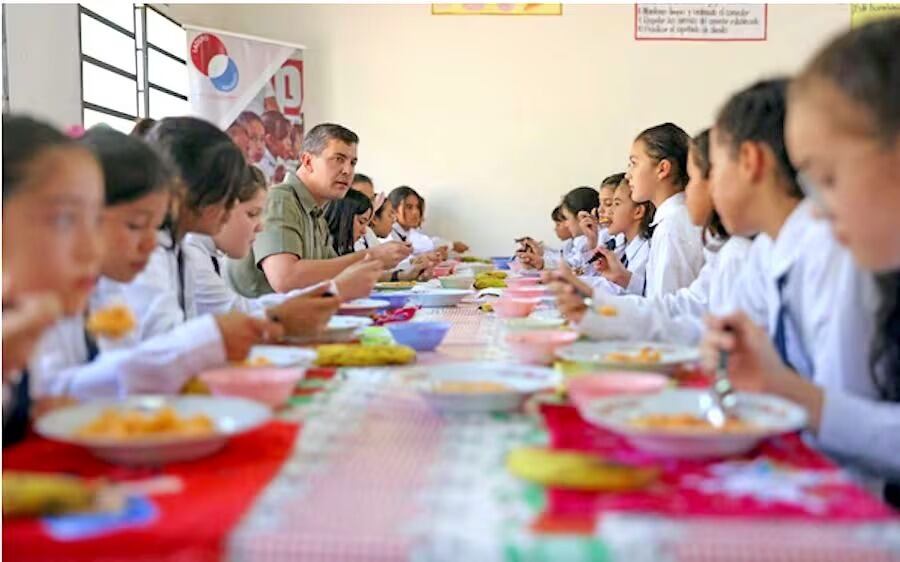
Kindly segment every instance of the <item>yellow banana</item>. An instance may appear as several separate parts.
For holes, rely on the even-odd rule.
[[[660,471],[655,468],[633,467],[610,462],[591,454],[553,450],[540,448],[522,448],[510,451],[506,462],[508,470],[518,477],[548,486],[583,490],[606,491],[624,491],[644,488],[656,480]]]
[[[93,506],[99,486],[79,478],[70,476],[8,471],[4,471],[2,478],[3,515],[11,517],[49,515],[89,509]]]

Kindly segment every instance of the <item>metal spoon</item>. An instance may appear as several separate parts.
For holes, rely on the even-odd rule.
[[[734,389],[729,379],[727,367],[728,363],[728,353],[724,351],[720,351],[718,364],[715,373],[715,380],[710,390],[710,403],[705,413],[705,417],[710,424],[717,428],[723,428],[728,417],[733,417],[733,412],[737,399]]]

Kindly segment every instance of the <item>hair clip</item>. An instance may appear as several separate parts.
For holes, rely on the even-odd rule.
[[[86,132],[85,128],[81,125],[70,125],[65,131],[66,135],[73,139],[79,139],[84,136]]]

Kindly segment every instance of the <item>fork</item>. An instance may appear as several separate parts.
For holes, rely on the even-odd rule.
[[[718,364],[715,373],[715,380],[710,391],[710,403],[705,413],[705,417],[710,424],[717,428],[723,428],[728,417],[732,417],[731,413],[735,407],[737,398],[733,387],[728,376],[728,353],[725,351],[719,351]]]

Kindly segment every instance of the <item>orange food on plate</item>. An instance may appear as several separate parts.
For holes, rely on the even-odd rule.
[[[435,384],[433,388],[434,392],[452,394],[469,394],[496,393],[511,392],[511,388],[503,384],[490,381],[441,381]]]
[[[187,417],[179,416],[175,410],[169,407],[164,407],[152,413],[147,413],[138,411],[109,409],[105,411],[93,421],[77,429],[75,433],[80,437],[120,439],[125,440],[161,436],[192,436],[212,434],[216,430],[212,419],[203,414]]]
[[[99,310],[91,314],[88,319],[86,325],[86,329],[95,336],[113,339],[120,339],[135,329],[137,322],[133,313],[126,305],[113,305],[103,309]]]
[[[707,419],[691,414],[651,414],[631,420],[631,425],[641,428],[671,430],[691,430],[716,432],[743,431],[754,428],[754,425],[734,417],[726,418],[724,426],[720,428],[713,426]]]
[[[659,363],[662,358],[662,354],[657,350],[648,347],[640,349],[637,353],[613,352],[606,354],[605,358],[607,362],[623,363],[648,364]]]
[[[602,316],[613,317],[618,316],[618,310],[614,306],[608,305],[601,305],[597,310],[598,314]]]

